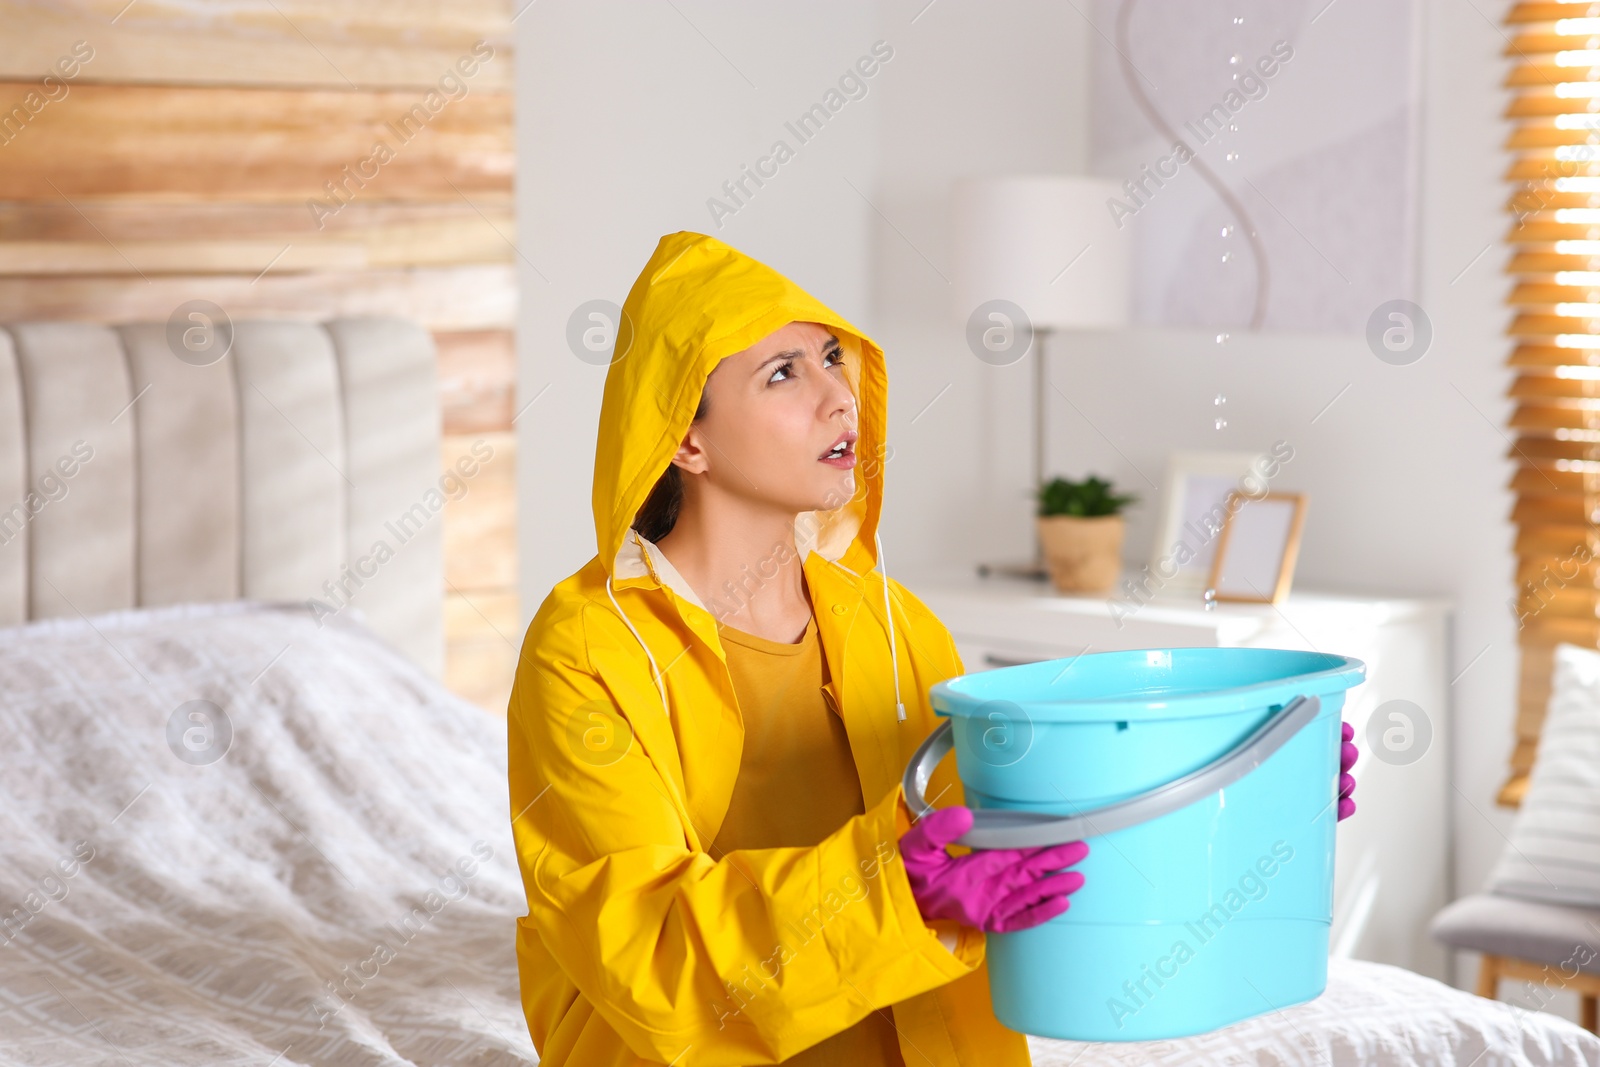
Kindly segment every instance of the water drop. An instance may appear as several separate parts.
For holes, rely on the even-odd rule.
[[[1232,257],[1232,252],[1224,252],[1220,258],[1221,262],[1226,263],[1230,261]]]
[[[1215,421],[1215,429],[1220,430],[1226,427],[1227,423],[1226,419],[1218,418]]]
[[[1238,54],[1234,54],[1229,59],[1230,65],[1240,65],[1243,61],[1243,57]]]
[[[1238,126],[1234,123],[1230,123],[1227,128],[1229,132],[1238,132]]]
[[[1229,334],[1225,332],[1216,334],[1216,343],[1220,345],[1226,343],[1229,338]]]
[[[1237,16],[1232,19],[1233,25],[1241,25],[1245,22],[1244,17],[1240,16]]]
[[[1213,588],[1207,588],[1203,594],[1203,606],[1205,611],[1211,611],[1215,609],[1217,605],[1216,596],[1216,590]]]
[[[1230,225],[1223,225],[1220,230],[1220,235],[1223,237],[1229,237],[1233,231],[1233,227]]]
[[[1219,393],[1215,397],[1213,402],[1215,406],[1221,406],[1226,403],[1226,399],[1224,395]]]
[[[1239,157],[1239,153],[1235,151],[1231,151],[1226,154],[1225,159],[1229,162],[1236,161]]]

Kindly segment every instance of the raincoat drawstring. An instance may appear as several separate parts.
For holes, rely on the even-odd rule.
[[[874,537],[877,550],[878,568],[884,578],[884,603],[888,629],[888,639],[891,655],[891,667],[894,680],[897,721],[904,722],[907,717],[901,694],[896,642],[894,636],[894,628],[888,578],[885,559],[881,544],[881,538],[875,529]],[[835,560],[828,560],[834,565],[858,578],[863,576]]]
[[[664,714],[670,722],[670,709],[662,675],[648,646],[617,601],[612,590],[611,577],[609,572],[606,579],[607,593],[616,609],[645,652],[650,664],[662,703]]]
[[[895,704],[898,721],[903,722],[907,719],[906,710],[901,698],[897,656],[889,588],[889,578],[887,574],[886,563],[881,544],[881,539],[875,529],[874,534],[879,567],[884,579],[884,603],[888,626],[889,641],[895,689]]]
[[[879,534],[875,530],[874,535],[880,571],[884,578],[883,592],[885,612],[888,624],[888,635],[895,692],[895,705],[897,721],[904,722],[907,716],[901,693],[894,625],[886,564]],[[664,715],[670,720],[670,708],[662,676],[648,646],[616,599],[612,590],[611,577],[608,573],[606,580],[607,593],[618,613],[645,652],[650,664],[662,703]],[[831,561],[843,569],[850,571],[835,561]]]

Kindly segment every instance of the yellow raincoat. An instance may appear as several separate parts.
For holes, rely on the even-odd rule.
[[[511,814],[529,914],[519,918],[516,943],[523,1006],[534,1044],[547,1067],[745,1065],[777,1063],[879,1010],[891,1011],[907,1065],[1011,1067],[1030,1063],[1025,1039],[994,1020],[980,930],[921,919],[897,847],[910,822],[899,781],[911,753],[937,723],[927,701],[931,685],[964,671],[949,631],[913,594],[875,570],[886,451],[886,375],[882,351],[873,341],[777,272],[708,236],[682,231],[663,238],[624,303],[624,324],[604,387],[592,488],[598,555],[548,593],[525,634],[508,713]],[[708,852],[726,812],[740,764],[744,728],[713,616],[658,548],[630,528],[636,513],[682,441],[712,368],[792,321],[817,321],[839,336],[859,410],[855,498],[799,517],[794,531],[836,703],[846,726],[867,809],[815,846]],[[928,790],[941,806],[963,800],[949,759]],[[893,601],[892,630],[885,614],[885,583]]]

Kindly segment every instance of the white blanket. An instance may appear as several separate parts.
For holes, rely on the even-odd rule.
[[[340,617],[319,628],[301,609],[237,603],[120,613],[0,630],[0,1065],[25,1065],[483,1065],[537,1063],[518,1004],[513,918],[526,912],[509,834],[503,721],[461,701],[362,628]],[[1600,1066],[1600,1040],[1558,1017],[1488,1002],[1393,966],[1334,959],[1328,989],[1319,999],[1184,1041],[1093,1045],[1030,1038],[1038,1067],[1152,1064]]]
[[[524,1064],[537,1062],[518,1004],[513,917],[526,911],[510,839],[503,720],[460,701],[365,631],[335,619],[319,629],[304,611],[236,604],[134,612],[0,630],[0,1058],[6,1064],[117,1065]],[[194,699],[212,701],[231,721],[232,741],[219,759],[221,731],[181,715],[176,733],[181,760],[167,740],[173,712]]]
[[[1329,960],[1329,982],[1321,997],[1268,1013],[1198,1036],[1176,1040],[1108,1044],[1029,1039],[1035,1067],[1233,1067],[1237,1065],[1293,1067],[1411,1067],[1536,1067],[1540,1065],[1575,1067],[1600,1064],[1600,1038],[1557,1016],[1475,996],[1404,968],[1336,957]],[[1509,997],[1514,983],[1503,983]]]

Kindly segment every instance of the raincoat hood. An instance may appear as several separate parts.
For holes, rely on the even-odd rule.
[[[873,340],[777,271],[708,235],[682,230],[662,237],[624,302],[614,355],[605,381],[596,448],[592,500],[599,558],[607,574],[619,581],[644,576],[647,566],[629,531],[635,517],[687,434],[708,376],[721,360],[745,349],[793,321],[812,321],[829,328],[838,336],[858,408],[856,496],[832,509],[801,513],[796,520],[796,547],[802,560],[812,550],[858,573],[872,569],[877,559],[874,543],[881,510],[887,386],[883,352]]]

